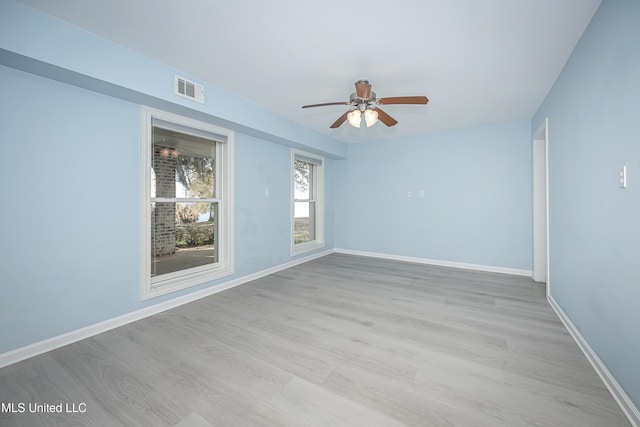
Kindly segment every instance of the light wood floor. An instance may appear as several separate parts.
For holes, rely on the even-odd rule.
[[[330,255],[48,353],[0,370],[0,402],[87,404],[85,413],[49,414],[0,414],[1,426],[75,425],[100,426],[437,426],[629,426],[625,417],[545,300],[543,286],[524,278],[336,254]]]

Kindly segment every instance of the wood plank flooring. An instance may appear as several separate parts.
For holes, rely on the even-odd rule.
[[[90,426],[484,426],[629,426],[627,420],[545,300],[544,287],[525,278],[346,255],[333,254],[4,368],[0,370],[0,403],[86,404],[85,412],[31,413],[28,406],[23,413],[0,413],[1,426],[85,425]]]

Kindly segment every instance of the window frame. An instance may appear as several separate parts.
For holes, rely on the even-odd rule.
[[[293,256],[323,248],[325,245],[325,234],[324,217],[325,157],[296,149],[292,149],[290,166],[291,172],[291,183],[290,187],[291,195],[291,210],[290,214],[291,226],[291,255]],[[295,243],[295,202],[314,202],[315,206],[315,239],[305,242]],[[311,189],[310,199],[295,199],[295,160],[300,160],[309,162],[308,160],[319,162],[312,167],[313,174],[310,181],[314,184]]]
[[[140,259],[141,273],[141,300],[145,300],[199,285],[234,274],[234,188],[233,184],[234,172],[234,131],[150,107],[142,106],[141,153],[141,255]],[[151,154],[153,143],[152,121],[154,118],[180,126],[216,134],[226,137],[226,142],[216,142],[216,196],[218,207],[217,230],[218,228],[217,244],[218,262],[211,265],[195,267],[151,277],[151,201]]]

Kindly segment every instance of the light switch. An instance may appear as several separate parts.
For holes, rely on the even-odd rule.
[[[622,166],[624,167],[619,168],[619,172],[618,176],[619,182],[619,187],[622,188],[626,188],[627,186],[626,167],[627,166]]]

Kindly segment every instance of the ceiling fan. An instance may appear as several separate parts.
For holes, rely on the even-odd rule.
[[[337,128],[341,125],[348,119],[351,125],[359,128],[363,115],[367,127],[371,126],[379,120],[387,126],[395,126],[398,122],[379,107],[380,105],[403,104],[427,104],[429,99],[425,96],[409,96],[377,98],[375,92],[371,92],[371,84],[366,80],[360,80],[355,82],[356,92],[352,93],[348,102],[334,102],[305,105],[301,108],[308,108],[335,105],[350,105],[353,107],[338,118],[329,128]]]

